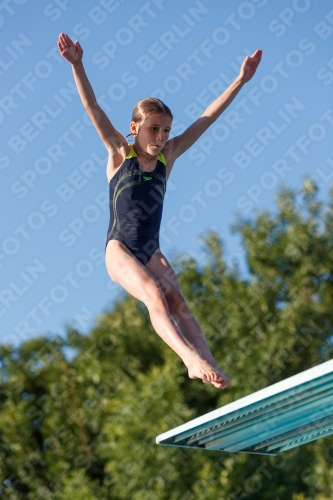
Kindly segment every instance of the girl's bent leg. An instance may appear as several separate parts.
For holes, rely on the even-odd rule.
[[[230,381],[229,377],[219,368],[211,352],[201,329],[196,319],[189,309],[185,300],[181,293],[179,283],[176,275],[169,263],[160,250],[157,250],[153,255],[147,265],[147,267],[158,281],[165,295],[170,313],[172,316],[185,340],[199,355],[208,361],[211,365],[217,369],[223,378],[225,387],[229,385]]]
[[[174,352],[179,355],[188,369],[190,378],[200,378],[205,382],[209,382],[219,388],[224,386],[223,379],[218,371],[206,360],[200,357],[197,352],[190,347],[184,339],[178,328],[175,324],[170,314],[165,296],[156,278],[151,274],[149,270],[140,263],[123,244],[115,240],[111,240],[108,244],[106,250],[106,265],[110,278],[116,283],[120,285],[130,294],[137,299],[143,302],[147,306],[153,327],[157,333]]]

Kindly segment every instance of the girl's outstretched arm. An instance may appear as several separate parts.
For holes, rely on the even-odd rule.
[[[182,154],[194,144],[198,139],[208,128],[223,112],[231,103],[239,92],[245,83],[249,81],[253,76],[261,60],[262,51],[258,50],[250,57],[246,57],[241,67],[239,76],[234,81],[214,102],[210,104],[201,116],[189,127],[180,135],[175,137],[169,141],[166,146],[166,154],[171,164]]]
[[[82,103],[107,149],[108,149],[116,163],[121,163],[127,152],[128,147],[126,139],[116,130],[107,116],[98,104],[93,90],[85,72],[82,61],[83,54],[83,50],[78,40],[74,44],[68,35],[61,33],[59,36],[58,47],[61,54],[66,60],[72,64],[73,73],[75,81]]]

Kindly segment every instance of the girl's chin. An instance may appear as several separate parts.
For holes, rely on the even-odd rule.
[[[158,154],[161,150],[162,149],[161,146],[152,146],[152,145],[147,148],[147,152],[151,154]]]

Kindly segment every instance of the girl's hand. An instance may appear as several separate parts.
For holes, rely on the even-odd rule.
[[[247,56],[244,61],[241,67],[240,72],[240,77],[243,83],[245,83],[249,81],[253,76],[254,75],[259,64],[261,59],[262,51],[260,50],[256,50],[256,51],[253,55],[249,57]]]
[[[81,60],[83,56],[83,50],[78,41],[75,42],[75,45],[69,36],[63,33],[60,33],[58,42],[57,42],[60,53],[66,60],[72,64],[74,64]]]

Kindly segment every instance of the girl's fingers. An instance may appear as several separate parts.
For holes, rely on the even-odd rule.
[[[65,47],[68,47],[69,45],[69,43],[66,37],[66,35],[63,35],[62,38],[63,43]]]
[[[261,54],[255,56],[251,56],[249,59],[249,62],[253,65],[255,65],[257,67],[260,62],[261,58]]]
[[[65,39],[68,45],[70,46],[74,45],[73,42],[69,36],[65,34]]]
[[[261,57],[261,55],[259,54],[251,57],[252,61],[256,62],[260,61]]]
[[[262,52],[261,50],[257,50],[251,57],[252,60],[256,61],[261,59]]]
[[[69,36],[63,33],[62,32],[59,36],[59,40],[61,41],[63,49],[70,46],[74,45],[72,41]]]
[[[66,47],[66,43],[62,35],[60,35],[59,38],[59,42],[61,46],[61,47],[63,51]]]
[[[65,46],[63,40],[59,37],[58,45],[60,49],[60,50],[64,50]]]

